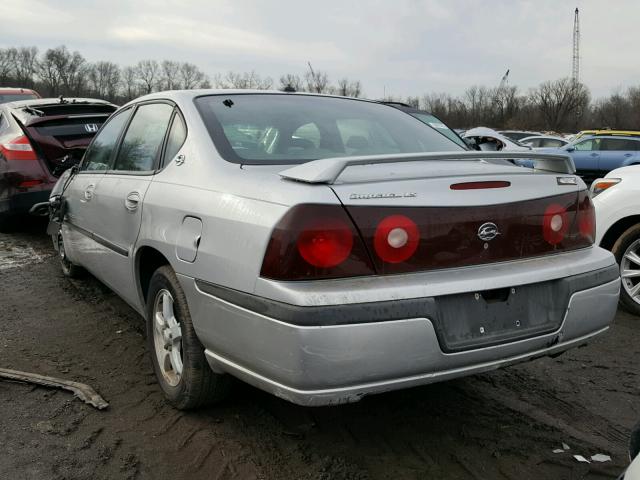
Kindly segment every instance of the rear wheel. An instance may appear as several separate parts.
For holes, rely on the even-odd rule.
[[[162,390],[169,403],[179,409],[184,410],[218,402],[227,396],[230,386],[231,379],[226,375],[215,374],[210,368],[204,354],[204,348],[198,339],[194,330],[185,295],[171,266],[166,265],[157,269],[151,278],[147,299],[147,342],[156,376]]]
[[[612,250],[620,267],[620,272],[622,283],[620,299],[621,304],[631,313],[640,316],[640,224],[631,227],[623,233],[615,243]]]
[[[58,232],[57,237],[57,246],[59,259],[62,271],[65,276],[71,278],[79,278],[83,276],[85,272],[83,268],[75,264],[70,261],[66,254],[62,232]]]

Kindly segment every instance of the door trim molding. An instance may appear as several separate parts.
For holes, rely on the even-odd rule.
[[[108,240],[73,223],[66,219],[63,223],[80,233],[90,238],[96,242],[109,249],[125,257],[129,256],[128,250],[118,245],[113,243]]]

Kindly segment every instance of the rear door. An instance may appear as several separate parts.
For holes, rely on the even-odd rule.
[[[638,154],[637,149],[638,142],[632,139],[619,137],[621,138],[603,138],[601,142],[599,162],[599,169],[603,174],[620,167],[632,163]]]
[[[95,138],[84,157],[79,171],[73,178],[64,193],[67,209],[63,231],[65,238],[65,249],[71,260],[86,267],[98,276],[100,264],[99,260],[94,254],[97,247],[94,238],[94,233],[100,223],[95,192],[114,158],[120,136],[129,119],[132,109],[126,109],[112,116]]]
[[[144,197],[158,165],[163,143],[174,108],[172,104],[163,102],[151,102],[138,105],[124,135],[112,166],[101,180],[95,191],[97,212],[100,221],[95,226],[95,233],[108,248],[104,255],[101,273],[102,279],[126,300],[133,304],[137,303],[137,290],[134,279],[132,251],[140,229]]]

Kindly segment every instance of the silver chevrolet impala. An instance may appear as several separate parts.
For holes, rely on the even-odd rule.
[[[569,157],[557,154],[466,151],[429,126],[392,107],[368,101],[338,97],[261,91],[199,90],[163,92],[144,96],[120,108],[102,127],[79,165],[62,176],[51,197],[52,219],[49,228],[65,274],[74,277],[86,269],[111,288],[147,320],[148,346],[159,384],[170,404],[185,410],[224,398],[233,376],[290,401],[307,406],[354,402],[366,395],[454,378],[562,352],[606,331],[616,311],[620,282],[613,254],[594,245],[595,225],[592,202]]]

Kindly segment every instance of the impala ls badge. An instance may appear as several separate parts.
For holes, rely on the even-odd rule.
[[[480,240],[487,242],[493,240],[496,236],[500,235],[497,225],[491,222],[488,222],[483,224],[479,227],[477,235]]]
[[[94,133],[98,131],[99,128],[97,124],[93,124],[85,124],[84,126],[86,131],[90,133]]]

